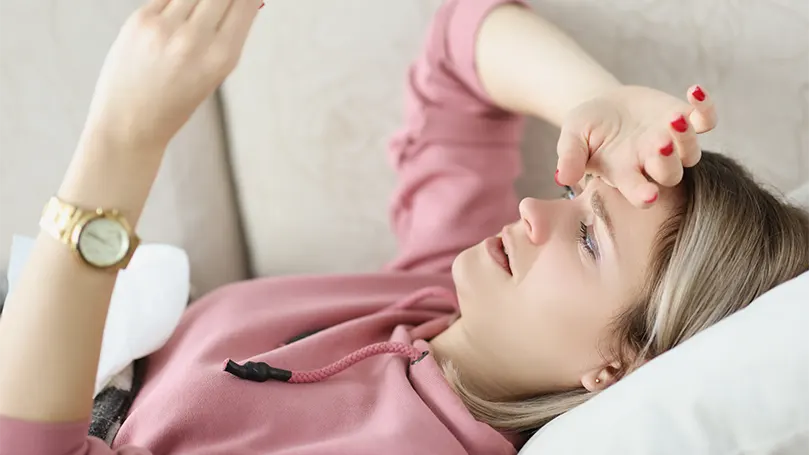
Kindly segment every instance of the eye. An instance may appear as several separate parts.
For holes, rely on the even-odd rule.
[[[578,238],[578,242],[582,249],[594,260],[598,260],[600,256],[598,246],[594,239],[594,237],[591,233],[590,229],[584,222],[580,222],[579,233]]]

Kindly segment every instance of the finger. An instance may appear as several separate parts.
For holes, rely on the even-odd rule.
[[[630,203],[639,208],[647,208],[656,202],[658,198],[658,187],[653,183],[649,182],[640,170],[630,170],[616,178],[615,183],[617,188]]]
[[[698,85],[689,88],[688,95],[689,103],[695,108],[689,116],[689,120],[695,129],[696,133],[700,134],[711,130],[715,128],[718,121],[714,103],[712,99],[703,88]]]
[[[170,24],[178,25],[186,21],[196,6],[199,2],[199,0],[171,0],[163,10],[161,14]]]
[[[682,113],[677,113],[674,118],[670,123],[670,133],[673,139],[675,150],[678,154],[683,166],[687,167],[691,167],[697,164],[701,158],[701,150],[698,143],[696,133],[686,118]]]
[[[558,185],[573,185],[584,177],[585,170],[589,155],[589,150],[588,145],[583,137],[572,130],[563,126],[557,146],[557,152],[558,158],[555,178]]]
[[[142,12],[149,14],[160,14],[168,4],[172,0],[149,0],[142,8]]]
[[[200,0],[198,4],[191,14],[189,20],[190,24],[206,29],[216,29],[224,18],[233,0]],[[245,1],[243,0],[235,0],[238,1]]]
[[[673,187],[681,182],[683,174],[683,166],[677,153],[676,154],[674,140],[667,130],[659,130],[657,131],[648,133],[641,152],[640,162],[643,163],[643,169],[648,177],[649,177],[662,186]]]
[[[250,29],[259,9],[263,6],[264,2],[260,0],[236,0],[231,6],[221,24],[219,33],[237,49],[241,50],[249,34]]]

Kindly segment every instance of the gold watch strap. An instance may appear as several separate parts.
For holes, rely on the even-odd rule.
[[[85,212],[77,207],[63,202],[54,195],[48,202],[44,208],[40,222],[40,228],[61,242],[66,244],[70,243],[70,238],[72,231],[78,220],[84,216]]]

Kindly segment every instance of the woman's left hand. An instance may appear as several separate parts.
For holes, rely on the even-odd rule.
[[[684,167],[695,166],[702,155],[696,135],[712,130],[716,126],[717,118],[713,103],[705,91],[698,86],[691,87],[688,92],[688,102],[650,88],[634,86],[625,86],[584,103],[568,114],[563,125],[557,149],[558,154],[557,183],[571,185],[579,181],[588,173],[599,176],[620,191],[634,206],[647,207],[658,199],[660,185],[671,188],[681,181]]]
[[[262,0],[149,0],[129,17],[108,53],[97,83],[87,122],[90,131],[104,136],[116,144],[125,144],[121,149],[163,150],[202,102],[211,95],[236,66]]]

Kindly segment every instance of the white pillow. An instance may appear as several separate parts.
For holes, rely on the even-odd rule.
[[[552,421],[532,437],[519,455],[650,455],[666,455],[809,454],[809,271],[761,296],[746,309],[724,320],[656,359],[583,405]]]

